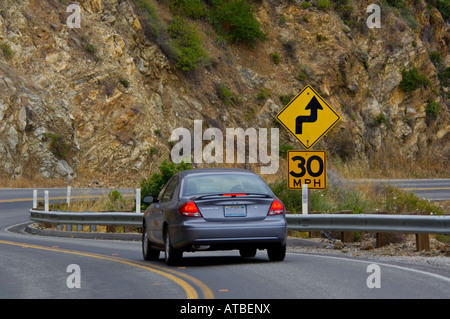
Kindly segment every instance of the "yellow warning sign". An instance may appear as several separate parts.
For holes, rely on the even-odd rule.
[[[317,143],[341,118],[333,109],[312,87],[308,85],[277,114],[277,120],[308,150]]]
[[[327,189],[326,178],[326,151],[288,151],[287,161],[288,163],[288,189],[301,189],[303,184],[308,185],[308,189]]]

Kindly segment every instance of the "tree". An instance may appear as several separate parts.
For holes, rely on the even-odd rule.
[[[140,184],[141,192],[141,201],[146,196],[150,196],[157,197],[163,187],[170,179],[174,175],[178,172],[186,170],[192,169],[191,164],[183,162],[177,165],[173,162],[168,163],[165,159],[160,165],[159,168],[160,173],[155,172],[147,179],[143,178]],[[142,209],[146,209],[149,205],[145,203],[141,204]]]

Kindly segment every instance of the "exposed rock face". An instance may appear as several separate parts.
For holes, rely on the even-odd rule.
[[[160,159],[168,158],[171,146],[168,142],[172,131],[178,127],[192,128],[194,119],[202,119],[206,125],[224,129],[228,127],[273,127],[275,116],[283,106],[278,96],[294,96],[307,84],[312,85],[343,116],[339,126],[327,135],[316,148],[328,149],[333,157],[371,159],[386,156],[386,160],[392,159],[387,152],[396,151],[399,156],[413,158],[439,148],[439,161],[450,158],[450,133],[448,90],[440,81],[436,67],[430,60],[430,51],[440,52],[443,66],[449,66],[449,28],[436,9],[427,9],[425,2],[412,8],[417,25],[414,31],[403,18],[388,10],[383,11],[382,29],[368,29],[366,8],[372,1],[353,1],[352,23],[349,29],[335,10],[302,9],[300,1],[266,1],[255,5],[255,15],[269,38],[252,48],[242,44],[218,45],[213,30],[205,21],[193,21],[202,32],[205,48],[214,61],[213,65],[185,75],[174,67],[157,44],[147,38],[133,2],[129,0],[79,0],[82,15],[81,28],[67,28],[66,21],[70,14],[64,1],[24,0],[3,0],[0,9],[0,44],[6,44],[12,53],[0,55],[0,173],[9,177],[29,177],[34,174],[71,179],[77,175],[121,177],[134,174],[147,176]],[[429,78],[431,86],[404,93],[399,86],[402,79],[401,70],[414,67]],[[242,101],[238,108],[224,104],[217,95],[217,84],[225,83]],[[426,115],[426,109],[431,99],[441,106],[437,120]],[[163,21],[173,18],[167,5],[154,1]],[[270,55],[276,51],[280,53],[282,63],[275,65]],[[272,93],[264,99],[255,98],[265,88]],[[283,133],[282,139],[296,146],[294,139]]]

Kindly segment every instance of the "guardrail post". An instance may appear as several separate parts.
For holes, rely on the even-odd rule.
[[[343,231],[345,232],[341,232],[341,241],[344,243],[349,243],[354,242],[355,234],[355,232],[351,231]],[[353,211],[351,210],[348,210],[339,212],[341,214],[353,214]]]
[[[141,213],[141,190],[142,189],[138,188],[136,190],[136,213]]]
[[[49,192],[50,191],[46,190],[44,192],[44,210],[45,212],[49,212]]]
[[[309,238],[320,238],[321,236],[322,231],[310,231],[309,234]],[[322,212],[316,212],[312,211],[311,214],[322,214]]]
[[[423,251],[421,250],[430,251],[430,247],[429,234],[416,234],[416,247],[417,251]]]
[[[36,189],[34,190],[33,191],[33,203],[32,207],[33,209],[37,209],[37,200],[38,190]]]
[[[67,186],[67,194],[66,198],[67,208],[71,207],[70,206],[71,190],[71,186]]]

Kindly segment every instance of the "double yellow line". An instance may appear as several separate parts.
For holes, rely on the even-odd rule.
[[[431,187],[433,188],[429,187],[431,188],[400,188],[398,189],[406,191],[423,190],[450,190],[450,187]]]
[[[152,264],[116,257],[112,257],[110,256],[64,249],[53,247],[49,247],[31,244],[7,241],[0,240],[0,244],[10,245],[22,247],[49,251],[83,256],[105,260],[116,262],[135,267],[147,270],[162,276],[172,281],[180,286],[185,291],[187,299],[199,299],[198,289],[202,294],[204,299],[213,299],[214,295],[208,286],[199,280],[191,276],[181,272],[168,268]],[[197,286],[197,290],[194,286]]]

